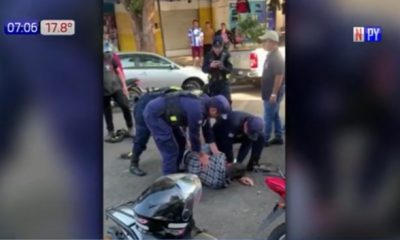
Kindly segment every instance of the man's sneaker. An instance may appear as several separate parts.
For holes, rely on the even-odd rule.
[[[268,142],[270,146],[271,145],[282,145],[284,142],[282,138],[275,138],[273,139]]]
[[[131,173],[131,174],[141,177],[147,175],[147,173],[140,169],[139,166],[135,165],[131,165],[129,169]]]
[[[269,147],[270,145],[270,143],[268,141],[264,143],[264,147]]]
[[[126,153],[122,153],[120,156],[121,159],[127,159],[128,160],[132,158],[132,152],[128,152]]]
[[[109,131],[107,135],[104,140],[107,142],[111,142],[115,137],[115,132],[113,131]]]

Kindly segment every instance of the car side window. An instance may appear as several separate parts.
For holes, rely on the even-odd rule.
[[[121,62],[123,69],[131,69],[136,67],[138,66],[134,63],[136,62],[135,59],[137,57],[131,56],[120,56]]]
[[[167,61],[163,59],[156,56],[150,55],[140,55],[139,57],[139,61],[138,61],[140,69],[141,68],[169,68],[171,64]]]

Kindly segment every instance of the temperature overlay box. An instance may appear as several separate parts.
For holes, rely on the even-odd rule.
[[[73,20],[54,20],[46,19],[40,21],[40,31],[42,35],[49,36],[67,36],[74,35],[75,33],[75,21]]]

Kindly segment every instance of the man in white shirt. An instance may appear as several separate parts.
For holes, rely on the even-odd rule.
[[[197,19],[196,19],[192,21],[192,26],[189,30],[188,33],[188,37],[191,47],[192,50],[193,66],[199,66],[201,61],[202,56],[203,38],[204,35],[200,27]]]

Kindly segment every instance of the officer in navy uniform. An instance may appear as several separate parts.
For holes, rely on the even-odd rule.
[[[140,176],[145,176],[147,173],[142,170],[139,166],[140,156],[146,149],[147,144],[150,138],[151,134],[146,124],[143,116],[143,112],[147,104],[158,97],[163,96],[168,93],[177,91],[182,89],[175,87],[164,87],[166,88],[154,89],[153,91],[147,92],[140,96],[138,100],[136,101],[133,113],[133,115],[135,122],[135,129],[136,135],[134,139],[133,144],[132,151],[125,153],[121,154],[121,158],[129,159],[131,160],[130,167],[130,172],[135,175]],[[173,131],[180,136],[179,128],[173,128]]]
[[[195,94],[189,91],[179,91],[181,92],[171,93],[157,98],[148,103],[144,110],[144,116],[145,122],[149,129],[162,156],[162,169],[164,175],[170,174],[178,172],[185,148],[186,138],[172,130],[176,127],[188,128],[191,150],[197,154],[203,167],[206,166],[210,156],[201,151],[200,129],[202,129],[205,142],[209,144],[214,155],[220,153],[214,142],[214,138],[210,123],[209,118],[225,117],[231,110],[228,100],[223,96],[218,96],[210,97],[205,94]]]
[[[216,36],[213,41],[212,50],[205,56],[202,68],[202,71],[209,74],[209,84],[205,87],[205,92],[210,96],[222,95],[226,97],[230,103],[232,102],[230,89],[229,82],[227,75],[233,71],[233,66],[229,59],[230,55],[228,51],[223,49],[223,40],[221,36]]]
[[[259,165],[259,159],[260,159],[264,144],[264,137],[263,132],[264,124],[262,119],[246,112],[238,111],[233,111],[228,114],[227,120],[220,119],[214,124],[213,129],[215,139],[218,149],[226,155],[228,162],[233,162],[234,158],[233,150],[233,146],[236,142],[241,144],[237,157],[237,162],[242,163],[251,149],[251,154],[250,159],[247,165],[247,170],[252,171],[255,165]]]

